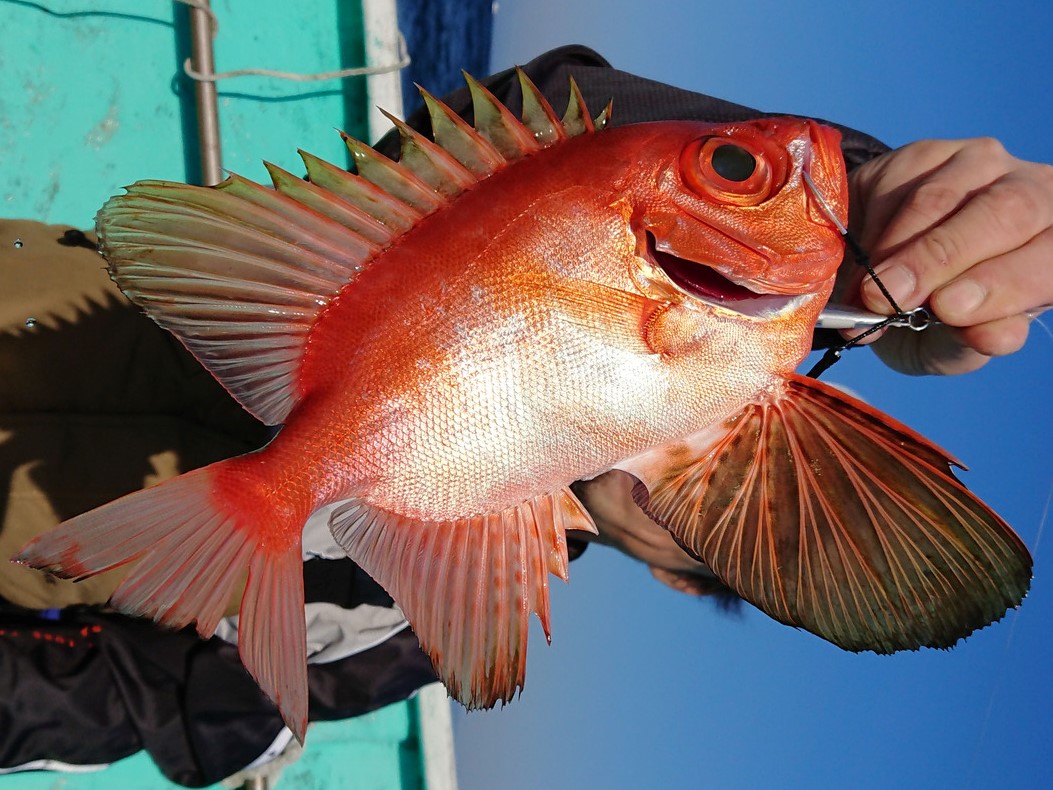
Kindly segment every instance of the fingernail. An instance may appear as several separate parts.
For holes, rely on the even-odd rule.
[[[934,294],[933,301],[939,312],[949,318],[964,317],[973,312],[984,300],[986,293],[982,287],[973,280],[967,279],[954,282]]]
[[[887,290],[898,304],[905,309],[911,308],[910,299],[914,293],[916,285],[915,277],[911,271],[903,266],[894,265],[887,269],[878,272],[878,277]],[[871,309],[878,309],[888,306],[888,301],[875,281],[868,278],[863,287],[862,292],[864,300]]]

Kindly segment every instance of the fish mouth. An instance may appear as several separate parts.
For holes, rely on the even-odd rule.
[[[658,249],[654,235],[648,232],[647,237],[648,252],[651,258],[679,290],[704,303],[751,317],[767,317],[783,311],[798,301],[802,296],[758,292],[728,279],[706,263],[684,259]]]

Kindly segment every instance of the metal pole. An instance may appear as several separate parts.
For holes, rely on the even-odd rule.
[[[219,183],[223,178],[216,85],[214,81],[195,80],[196,112],[197,117],[199,153],[201,168],[201,184],[210,186]],[[208,12],[190,5],[191,51],[191,63],[196,72],[203,75],[214,75],[214,61],[212,23]],[[209,0],[201,0],[200,6],[210,7]]]

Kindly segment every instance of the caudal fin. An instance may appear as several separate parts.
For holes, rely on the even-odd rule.
[[[248,568],[248,583],[240,607],[239,652],[248,671],[275,702],[294,735],[302,742],[307,724],[306,635],[303,607],[302,561],[298,531],[288,530],[294,539],[261,541],[265,528],[270,535],[274,524],[262,524],[237,511],[237,503],[217,499],[214,483],[216,471],[231,462],[219,462],[127,496],[69,520],[29,543],[14,560],[68,578],[81,579],[130,562],[138,562],[111,597],[111,605],[129,615],[150,617],[167,626],[179,628],[194,622],[201,637],[212,636],[231,598],[236,583]]]
[[[956,462],[940,448],[886,415],[812,379],[794,376],[780,396],[748,408],[723,426],[635,460],[625,468],[643,481],[636,492],[639,503],[740,595],[780,621],[807,629],[849,650],[886,653],[923,646],[946,647],[1003,616],[1007,609],[1018,605],[1029,588],[1032,560],[1025,546],[1004,521],[959,482],[950,469]]]

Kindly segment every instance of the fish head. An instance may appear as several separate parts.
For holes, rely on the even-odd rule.
[[[829,294],[844,251],[844,242],[832,216],[843,225],[847,223],[848,182],[837,130],[808,119],[774,118],[721,125],[685,125],[670,142],[664,165],[652,172],[651,188],[655,190],[635,219],[639,252],[651,276],[662,277],[688,297],[747,316],[765,318],[811,302],[823,303]]]

